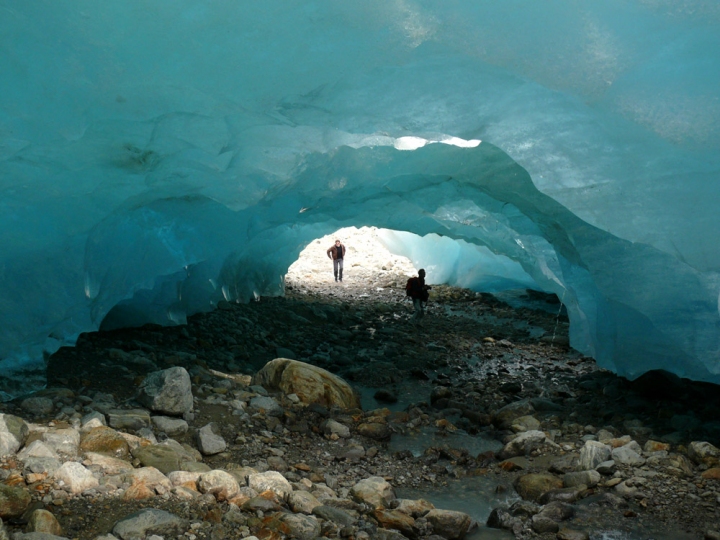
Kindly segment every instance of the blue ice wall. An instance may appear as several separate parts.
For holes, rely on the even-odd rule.
[[[459,240],[478,246],[437,271],[472,281],[474,254],[481,250],[509,260],[542,287],[564,297],[571,320],[571,343],[605,366],[631,378],[656,367],[692,378],[719,382],[718,333],[720,196],[720,5],[714,0],[653,0],[470,2],[413,0],[214,2],[0,0],[0,372],[2,392],[18,392],[11,371],[42,377],[44,355],[105,321],[110,326],[149,320],[172,325],[224,298],[243,301],[257,294],[281,294],[284,271],[306,243],[343,225],[370,225]]]

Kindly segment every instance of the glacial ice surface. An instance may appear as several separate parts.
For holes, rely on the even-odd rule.
[[[562,296],[571,320],[571,345],[618,373],[632,378],[650,369],[665,369],[688,378],[718,382],[720,225],[720,5],[714,0],[651,0],[474,2],[414,0],[276,1],[73,2],[0,0],[0,372],[5,393],[21,392],[13,375],[42,378],[45,356],[89,329],[146,323],[180,324],[189,313],[212,309],[219,300],[245,301],[258,295],[283,294],[282,276],[306,243],[345,225],[371,225],[396,231],[388,241],[431,268],[437,278],[464,286],[501,288],[529,283]]]

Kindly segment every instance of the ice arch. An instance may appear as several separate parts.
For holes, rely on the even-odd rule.
[[[136,0],[110,5],[84,0],[71,3],[0,1],[0,371],[40,364],[43,354],[97,326],[116,305],[116,321],[150,318],[171,323],[224,297],[231,299],[282,292],[279,278],[305,242],[342,226],[370,224],[425,235],[433,233],[486,247],[519,263],[543,288],[566,295],[573,345],[620,373],[632,376],[655,367],[693,378],[718,382],[718,280],[720,88],[720,10],[715,0],[509,3],[406,0],[349,2],[283,0],[267,4],[237,1],[152,3]],[[483,139],[479,146],[442,144]]]

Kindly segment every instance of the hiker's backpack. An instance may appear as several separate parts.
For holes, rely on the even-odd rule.
[[[411,297],[414,289],[415,289],[415,283],[417,279],[417,277],[412,277],[408,279],[406,286],[406,296]]]

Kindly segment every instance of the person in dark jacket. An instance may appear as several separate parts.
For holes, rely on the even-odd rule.
[[[424,269],[420,269],[418,272],[418,277],[412,278],[409,282],[409,295],[413,301],[414,312],[413,321],[417,323],[424,315],[424,305],[429,299],[429,291],[431,287],[425,284],[425,277],[426,273]]]
[[[342,283],[343,275],[343,264],[346,248],[340,241],[336,239],[335,244],[327,250],[328,257],[333,260],[333,268],[336,283],[338,280]]]

